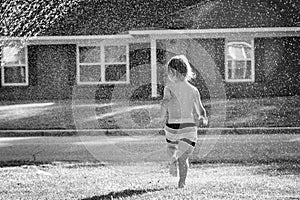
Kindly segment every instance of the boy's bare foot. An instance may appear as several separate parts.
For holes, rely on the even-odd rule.
[[[185,184],[184,182],[179,181],[178,186],[178,188],[184,188]]]

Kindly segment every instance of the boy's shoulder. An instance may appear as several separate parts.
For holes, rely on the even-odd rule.
[[[192,90],[196,92],[197,91],[199,90],[195,87],[195,86],[190,83],[187,83],[187,84]]]
[[[170,84],[166,84],[164,88],[168,89],[176,87],[176,84],[172,83],[168,83]]]

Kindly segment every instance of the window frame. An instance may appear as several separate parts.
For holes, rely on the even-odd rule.
[[[128,43],[116,42],[103,42],[99,44],[77,44],[76,50],[77,62],[77,70],[76,77],[78,86],[79,85],[96,85],[123,84],[129,84],[130,82],[129,58],[129,45]],[[100,65],[101,67],[101,81],[94,82],[84,81],[80,81],[80,66],[83,65],[90,65],[88,66],[96,65]],[[105,78],[105,73],[106,65],[114,65],[112,64],[126,65],[126,80],[124,81],[106,81]],[[126,62],[105,62],[105,51],[104,51],[106,46],[125,46],[126,48]],[[81,47],[100,47],[100,53],[101,61],[96,63],[80,63],[80,55],[79,48]]]
[[[28,86],[29,84],[29,77],[28,60],[28,50],[27,45],[23,45],[24,52],[25,56],[25,63],[23,64],[4,64],[6,63],[2,62],[3,54],[3,47],[5,46],[1,46],[0,53],[2,54],[1,57],[1,85],[4,86]],[[23,83],[6,83],[5,80],[5,68],[9,68],[10,67],[25,67],[25,82]]]
[[[225,41],[225,81],[231,83],[240,83],[242,82],[247,83],[251,83],[255,82],[255,54],[254,38],[226,38]],[[227,46],[229,42],[245,42],[245,40],[250,41],[251,41],[251,47],[252,45],[251,54],[251,58],[249,59],[243,59],[242,61],[248,62],[246,61],[251,61],[251,77],[248,79],[235,79],[229,78],[229,70],[228,61],[232,60],[230,59],[228,59],[228,48]]]

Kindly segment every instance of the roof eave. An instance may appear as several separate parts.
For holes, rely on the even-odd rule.
[[[176,30],[172,29],[173,30],[149,30],[129,31],[129,35],[135,36],[140,35],[153,37],[158,38],[178,38],[176,37],[182,38],[197,37],[208,38],[206,37],[212,38],[233,36],[240,35],[240,36],[245,35],[257,37],[270,37],[275,36],[273,37],[296,36],[300,36],[300,27],[262,27],[258,28],[231,28],[209,29],[180,29]]]
[[[189,38],[212,38],[245,37],[287,37],[300,36],[300,27],[265,27],[261,28],[232,28],[210,29],[176,29],[154,30],[134,30],[127,32],[130,34],[108,35],[91,35],[69,36],[44,36],[26,37],[28,38],[20,37],[0,37],[0,41],[4,42],[9,41],[24,41],[28,44],[68,44],[89,43],[93,44],[93,43],[105,40],[106,41],[111,41],[115,40],[122,41],[133,41],[137,42],[142,41],[148,41],[152,38],[157,39]]]

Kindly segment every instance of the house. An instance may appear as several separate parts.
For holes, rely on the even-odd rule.
[[[202,91],[203,98],[228,98],[299,95],[300,73],[300,28],[299,5],[291,1],[278,0],[264,1],[241,0],[223,1],[219,0],[199,1],[177,1],[171,2],[163,0],[145,3],[139,6],[139,1],[126,2],[108,1],[83,1],[82,5],[64,19],[36,37],[28,38],[25,46],[18,47],[2,46],[0,101],[11,100],[34,100],[84,98],[107,99],[116,98],[155,99],[160,98],[166,81],[165,76],[165,64],[170,57],[176,54],[186,54],[197,76],[192,82]],[[7,40],[18,42],[20,37],[12,37]]]

